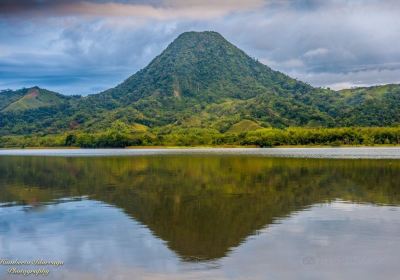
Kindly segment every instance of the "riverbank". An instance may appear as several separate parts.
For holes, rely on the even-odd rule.
[[[176,155],[194,156],[201,155],[245,155],[269,157],[304,158],[348,159],[400,159],[400,147],[349,147],[299,148],[197,148],[156,148],[126,149],[6,149],[0,150],[0,156],[49,156],[72,157],[94,157],[135,156],[139,156]]]
[[[271,128],[266,128],[238,133],[222,132],[206,128],[187,128],[163,130],[152,130],[141,132],[107,129],[101,132],[91,132],[73,131],[62,134],[47,135],[5,136],[0,136],[0,147],[4,148],[19,147],[71,147],[94,148],[120,148],[133,146],[138,147],[148,146],[155,147],[167,147],[174,146],[185,147],[189,146],[232,147],[243,147],[251,146],[255,147],[310,146],[332,146],[336,147],[347,146],[400,145],[400,127],[355,127],[333,128],[302,128],[290,127],[285,129]]]

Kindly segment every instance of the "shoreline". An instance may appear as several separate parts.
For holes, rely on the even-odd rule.
[[[292,149],[302,148],[366,148],[400,148],[400,144],[376,144],[372,145],[283,145],[268,147],[262,147],[254,145],[205,145],[183,146],[139,146],[113,147],[91,148],[87,148],[71,146],[44,146],[22,147],[1,147],[0,151],[5,150],[103,150],[115,150],[120,149],[131,150],[152,149],[156,150],[161,149],[223,149],[269,149],[294,148]]]
[[[400,146],[358,147],[283,147],[269,148],[239,147],[232,148],[214,147],[178,147],[126,148],[114,149],[116,148],[102,149],[88,149],[72,148],[62,149],[58,148],[22,149],[0,149],[0,156],[37,156],[70,157],[110,157],[127,156],[131,157],[138,156],[154,156],[179,155],[192,156],[207,155],[254,156],[269,157],[292,158],[339,159],[400,159]]]

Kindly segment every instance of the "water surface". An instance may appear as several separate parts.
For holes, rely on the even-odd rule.
[[[0,156],[4,155],[23,156],[65,156],[72,157],[115,156],[129,156],[152,155],[243,155],[247,155],[273,157],[303,158],[326,158],[330,159],[335,158],[349,158],[356,159],[360,158],[377,159],[400,159],[400,147],[345,147],[293,148],[288,148],[155,148],[151,149],[147,148],[133,149],[0,149]]]
[[[186,153],[159,154],[112,157],[105,155],[101,157],[19,156],[0,156],[0,258],[25,260],[38,259],[64,261],[64,266],[50,269],[50,274],[46,279],[275,279],[396,279],[400,272],[398,261],[400,257],[400,161],[393,159],[312,159],[274,158],[250,154]],[[0,265],[0,279],[16,279],[6,274],[7,267]]]

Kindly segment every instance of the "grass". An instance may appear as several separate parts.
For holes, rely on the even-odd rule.
[[[253,121],[249,120],[243,120],[231,126],[227,132],[228,133],[238,133],[252,131],[263,128],[257,123]]]
[[[40,90],[35,88],[33,88],[28,91],[28,93],[16,101],[7,106],[2,112],[8,112],[21,111],[57,105],[62,102],[62,98],[55,94],[44,90]]]

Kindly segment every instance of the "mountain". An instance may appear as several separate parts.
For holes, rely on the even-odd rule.
[[[394,85],[336,91],[314,87],[274,70],[252,58],[229,42],[216,32],[187,32],[180,35],[158,56],[146,67],[130,77],[118,86],[97,94],[81,97],[68,97],[38,88],[25,89],[17,91],[4,91],[0,93],[0,121],[1,135],[38,133],[45,134],[76,130],[95,132],[109,128],[115,121],[120,121],[131,127],[139,127],[143,130],[151,129],[168,130],[190,128],[207,128],[219,132],[230,132],[235,133],[257,129],[261,127],[316,126],[332,127],[337,126],[388,126],[400,124],[400,86]]]
[[[159,126],[171,124],[191,126],[195,123],[199,126],[206,127],[213,127],[219,130],[226,130],[234,123],[247,118],[256,120],[265,126],[278,126],[334,123],[328,115],[300,99],[317,90],[305,83],[295,80],[260,63],[227,41],[219,34],[215,32],[188,32],[182,34],[145,68],[129,78],[117,87],[90,98],[91,103],[96,103],[99,107],[108,108],[118,107],[124,111],[123,107],[142,113],[140,121],[150,126]]]

